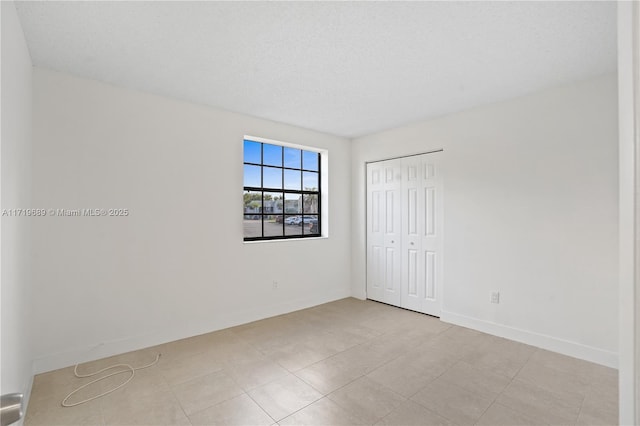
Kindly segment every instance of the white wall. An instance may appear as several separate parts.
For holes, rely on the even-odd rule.
[[[637,324],[640,320],[638,302],[640,295],[637,291],[634,274],[638,273],[636,264],[638,257],[637,248],[640,244],[637,240],[640,235],[635,223],[639,200],[636,195],[637,181],[636,171],[640,170],[637,151],[638,137],[635,133],[634,122],[640,111],[634,110],[634,90],[640,89],[634,85],[640,84],[634,77],[634,57],[633,27],[640,24],[633,21],[634,11],[633,2],[618,2],[618,73],[619,95],[619,135],[620,239],[620,288],[619,385],[619,419],[621,425],[631,425],[640,423],[640,392],[638,382],[640,362],[637,358],[640,354],[640,350],[636,349],[640,328]],[[635,55],[640,55],[636,50]]]
[[[35,371],[43,371],[71,364],[85,358],[94,358],[198,334],[350,296],[350,147],[347,140],[281,124],[129,90],[38,68],[34,69],[34,205],[46,208],[130,208],[130,217],[48,217],[34,222]],[[329,150],[329,200],[330,238],[243,244],[242,212],[242,141],[245,134]],[[92,346],[105,343],[99,350],[87,352]],[[272,289],[272,280],[280,281],[278,290]]]
[[[443,320],[467,326],[612,366],[617,364],[618,327],[617,244],[617,99],[615,74],[562,87],[357,139],[352,145],[352,223],[352,295],[365,298],[365,162],[443,148],[445,229]],[[489,304],[491,291],[501,291],[500,305]]]
[[[1,50],[2,54],[1,87],[1,209],[30,208],[31,152],[32,67],[30,57],[13,2],[1,2]],[[18,392],[29,393],[32,380],[32,356],[30,342],[30,300],[31,295],[30,258],[30,220],[25,217],[13,217],[3,216],[1,220],[1,369],[1,393]]]

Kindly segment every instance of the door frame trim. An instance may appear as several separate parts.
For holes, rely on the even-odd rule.
[[[441,149],[424,152],[393,157],[381,159],[377,160],[365,161],[365,174],[366,172],[366,165],[370,164],[375,163],[392,160],[408,158],[416,156],[419,156],[427,154],[431,154],[440,152],[444,152],[444,149],[441,148]],[[366,180],[365,182],[365,187],[366,185]]]

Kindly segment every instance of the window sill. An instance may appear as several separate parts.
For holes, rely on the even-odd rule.
[[[265,240],[247,241],[243,241],[244,244],[250,244],[248,245],[254,244],[273,243],[294,242],[320,240],[330,238],[327,236],[320,236],[316,237],[296,238]]]

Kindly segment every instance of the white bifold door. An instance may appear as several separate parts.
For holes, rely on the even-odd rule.
[[[443,228],[442,181],[440,166],[441,153],[437,152],[371,163],[367,164],[367,298],[440,317],[442,291],[442,232]]]

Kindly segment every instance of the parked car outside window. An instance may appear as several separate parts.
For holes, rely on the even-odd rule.
[[[292,225],[300,225],[302,221],[302,218],[298,216],[293,216],[295,217],[289,217],[286,219],[285,220],[285,224]]]

